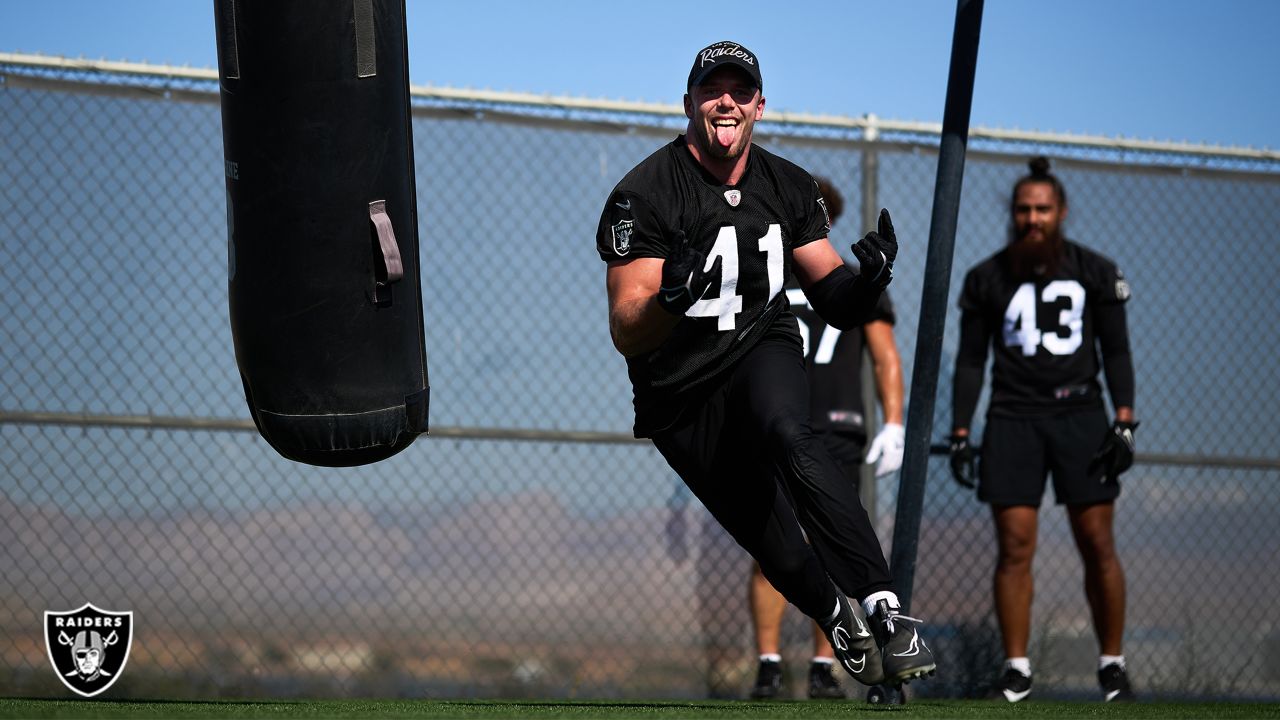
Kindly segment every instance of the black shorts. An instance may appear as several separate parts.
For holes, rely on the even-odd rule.
[[[1090,461],[1102,444],[1109,429],[1106,412],[1102,408],[1053,416],[1021,418],[988,416],[979,463],[978,499],[996,505],[1040,505],[1044,494],[1047,474],[1052,473],[1055,498],[1059,505],[1087,505],[1111,501],[1119,495],[1119,483],[1106,483],[1100,468],[1089,472]]]

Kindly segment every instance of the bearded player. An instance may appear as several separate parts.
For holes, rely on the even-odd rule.
[[[1014,238],[1008,246],[968,271],[960,298],[961,331],[954,378],[951,466],[956,481],[971,489],[977,480],[978,498],[991,505],[999,549],[994,581],[995,607],[1007,660],[991,697],[1016,703],[1030,694],[1032,670],[1028,652],[1033,584],[1031,568],[1036,546],[1039,506],[1050,474],[1057,503],[1064,505],[1084,567],[1084,587],[1100,649],[1098,679],[1105,701],[1133,700],[1122,649],[1126,584],[1113,537],[1114,502],[1120,493],[1119,476],[1133,464],[1136,421],[1133,408],[1135,391],[1125,309],[1130,286],[1113,261],[1063,236],[1062,225],[1068,214],[1066,190],[1042,156],[1030,161],[1030,173],[1015,183],[1010,206]],[[983,438],[980,468],[975,474],[969,424],[980,396],[988,350],[994,354],[991,396]],[[1098,376],[1103,370],[1114,409],[1114,422],[1109,425]]]

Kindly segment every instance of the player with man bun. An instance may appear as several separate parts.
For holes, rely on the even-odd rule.
[[[1119,476],[1133,464],[1135,383],[1124,308],[1131,295],[1128,282],[1113,261],[1064,237],[1061,225],[1068,214],[1067,193],[1043,156],[1030,161],[1030,173],[1015,182],[1011,201],[1012,239],[1006,247],[968,271],[960,297],[962,316],[954,379],[951,467],[956,481],[971,489],[977,482],[978,498],[991,505],[999,543],[994,585],[995,607],[1007,660],[992,696],[1015,703],[1030,694],[1032,673],[1028,650],[1032,596],[1032,561],[1035,551],[1039,508],[1048,475],[1052,475],[1056,502],[1064,506],[1085,568],[1084,586],[1100,647],[1098,678],[1106,701],[1133,699],[1122,649],[1125,606],[1125,579],[1112,536],[1114,501],[1120,493]],[[976,473],[969,425],[980,395],[989,348],[994,355],[991,394],[979,468]],[[1098,378],[1103,371],[1114,408],[1114,421],[1109,427]]]

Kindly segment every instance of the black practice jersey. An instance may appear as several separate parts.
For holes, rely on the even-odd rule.
[[[1026,283],[1014,279],[1008,269],[1008,249],[1002,250],[968,271],[958,305],[964,313],[977,313],[994,353],[990,413],[997,415],[1051,414],[1065,409],[1101,407],[1101,389],[1098,380],[1100,364],[1096,339],[1096,315],[1101,307],[1123,303],[1129,298],[1129,285],[1113,261],[1073,242],[1065,240],[1063,261],[1053,276]],[[985,343],[981,343],[982,358],[958,357],[957,363],[980,367],[985,363]]]
[[[596,246],[602,261],[613,262],[639,258],[666,258],[678,231],[684,231],[692,247],[706,253],[708,268],[720,257],[723,266],[704,297],[690,308],[661,346],[646,354],[628,359],[636,412],[635,435],[643,437],[670,426],[701,388],[743,356],[759,339],[772,332],[785,333],[799,342],[795,321],[789,311],[783,287],[790,270],[792,249],[826,237],[829,229],[825,208],[811,175],[795,165],[753,144],[744,174],[736,186],[721,185],[691,156],[681,135],[633,168],[611,193],[600,218]]]
[[[862,392],[862,364],[865,335],[862,329],[843,331],[829,325],[814,311],[798,287],[789,287],[787,293],[793,312],[797,317],[800,333],[805,346],[805,359],[810,389],[811,424],[815,431],[854,435],[865,441],[866,436]],[[883,292],[868,322],[882,321],[893,325],[897,319],[888,292]]]

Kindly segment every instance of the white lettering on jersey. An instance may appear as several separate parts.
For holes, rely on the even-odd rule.
[[[813,356],[814,364],[828,364],[832,362],[836,345],[842,331],[830,325],[825,325]],[[809,357],[811,348],[810,342],[811,330],[807,323],[798,316],[796,318],[803,345],[803,353],[805,357]],[[802,289],[793,288],[786,291],[789,303],[793,306],[812,308]]]
[[[771,301],[781,290],[783,285],[784,261],[781,226],[777,224],[770,224],[764,236],[759,240],[758,247],[760,251],[765,253],[769,285],[768,297]]]
[[[718,317],[717,329],[722,331],[735,329],[736,315],[742,311],[743,299],[737,292],[739,273],[739,262],[736,231],[732,226],[721,227],[713,246],[707,256],[704,270],[710,270],[717,258],[722,258],[719,291],[715,297],[704,297],[693,304],[686,313],[688,317]]]
[[[1013,296],[1004,314],[1003,335],[1005,345],[1009,347],[1020,347],[1024,356],[1033,356],[1041,345],[1051,354],[1059,356],[1070,355],[1080,348],[1083,341],[1083,315],[1086,292],[1077,280],[1055,280],[1046,285],[1039,298],[1041,302],[1051,303],[1064,298],[1069,301],[1068,307],[1060,311],[1055,327],[1041,329],[1037,321],[1037,302],[1034,285],[1030,283],[1022,283]]]
[[[733,226],[721,227],[707,257],[704,269],[710,270],[717,258],[722,258],[719,292],[716,297],[705,297],[694,303],[685,314],[692,317],[718,317],[717,330],[730,331],[736,329],[736,315],[742,312],[743,298],[737,292],[740,266],[738,252],[737,232]],[[781,226],[777,224],[770,224],[766,233],[759,241],[758,248],[765,253],[769,287],[768,302],[781,291],[783,283],[784,259]]]

